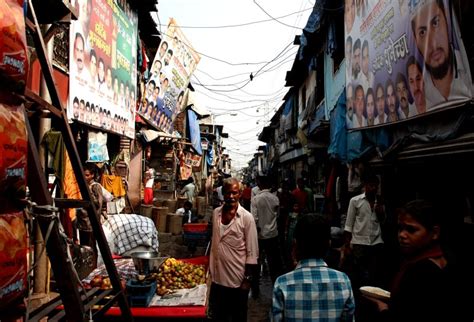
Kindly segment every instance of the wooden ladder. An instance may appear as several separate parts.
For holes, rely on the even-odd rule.
[[[47,56],[43,36],[33,7],[32,0],[28,0],[28,11],[29,17],[25,19],[27,27],[34,41],[36,52],[52,103],[50,104],[28,89],[24,92],[26,99],[42,109],[51,112],[51,116],[58,119],[58,130],[62,133],[65,146],[68,153],[83,200],[74,200],[64,199],[55,201],[48,190],[47,183],[42,169],[37,145],[26,112],[25,116],[28,135],[28,185],[30,189],[31,200],[38,205],[35,210],[40,228],[44,237],[49,234],[46,244],[46,249],[60,294],[60,299],[56,299],[33,312],[29,321],[37,321],[44,316],[48,316],[50,321],[56,321],[64,319],[68,321],[90,321],[89,312],[99,301],[108,300],[99,310],[94,310],[92,318],[95,320],[100,318],[113,304],[118,302],[124,321],[133,321],[130,308],[109,248],[99,219],[98,212],[91,200],[91,194],[83,173],[83,169],[71,129],[68,122],[66,112],[62,105],[56,88],[52,70],[52,66]],[[86,208],[99,249],[101,253],[113,288],[105,291],[95,288],[81,294],[78,287],[78,279],[73,265],[67,253],[68,247],[66,240],[61,234],[58,221],[51,213],[56,211],[53,202],[58,206],[66,208],[82,207]],[[57,311],[56,308],[62,304],[64,311]],[[52,31],[47,30],[45,36],[51,35]]]

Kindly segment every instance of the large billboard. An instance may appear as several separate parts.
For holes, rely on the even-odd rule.
[[[79,14],[78,20],[71,23],[70,30],[69,70],[70,74],[69,83],[68,118],[90,125],[97,128],[134,138],[137,75],[136,71],[137,51],[137,17],[127,6],[123,7],[119,6],[119,2],[108,0],[76,0],[74,4],[78,10]]]
[[[200,60],[200,56],[193,48],[173,18],[171,18],[166,31],[163,35],[163,37],[155,57],[151,66],[150,77],[146,85],[145,92],[140,103],[140,107],[138,113],[156,128],[168,133],[173,132],[173,122],[177,114],[182,111],[185,91],[188,85],[191,76]]]
[[[347,127],[353,129],[386,124],[401,121],[469,101],[472,97],[472,80],[468,61],[455,15],[449,0],[372,0],[345,0],[345,47],[346,67]]]

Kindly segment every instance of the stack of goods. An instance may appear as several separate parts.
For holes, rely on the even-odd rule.
[[[22,103],[17,101],[16,96],[12,95],[12,91],[21,95],[24,91],[28,70],[28,60],[24,13],[22,0],[2,0],[0,4],[0,261],[1,265],[0,276],[0,310],[8,309],[11,303],[21,299],[27,290],[27,271],[28,267],[27,256],[27,229],[25,225],[24,206],[20,201],[26,197],[26,180],[28,148],[28,137],[26,128],[25,109]],[[35,185],[34,189],[39,189]]]

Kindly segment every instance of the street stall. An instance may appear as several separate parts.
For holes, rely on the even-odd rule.
[[[205,256],[183,259],[177,259],[158,256],[158,253],[141,253],[131,254],[132,258],[116,258],[115,263],[123,282],[126,286],[128,297],[131,308],[132,316],[137,319],[150,318],[172,318],[176,319],[183,318],[202,319],[206,318],[208,291],[207,285],[209,258]],[[105,270],[99,267],[90,274],[83,282],[92,287],[99,287],[106,290],[109,286]],[[107,320],[120,319],[121,313],[119,307],[111,307],[105,315]],[[150,254],[157,257],[149,257]]]

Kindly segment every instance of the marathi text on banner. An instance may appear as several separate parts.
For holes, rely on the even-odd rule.
[[[75,0],[72,4],[78,8],[79,20],[71,22],[70,33],[70,88],[68,104],[68,118],[108,131],[134,138],[137,74],[136,70],[137,52],[137,16],[127,8],[122,9],[116,2],[108,0]]]
[[[472,97],[472,82],[469,65],[456,18],[451,7],[451,1],[419,0],[390,1],[386,0],[372,1],[345,0],[345,39],[347,112],[346,116],[347,128],[354,129],[396,122],[415,117],[456,104],[469,101]]]

